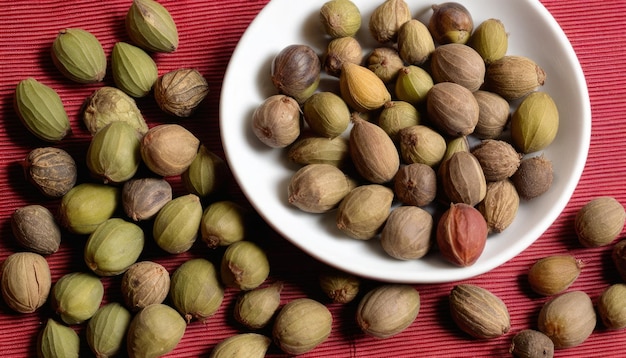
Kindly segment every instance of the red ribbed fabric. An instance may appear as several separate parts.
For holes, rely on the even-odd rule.
[[[267,251],[271,264],[270,282],[283,281],[282,303],[304,296],[325,302],[333,314],[333,330],[329,339],[304,357],[506,357],[513,334],[525,328],[537,328],[537,316],[545,298],[532,293],[524,277],[528,269],[538,259],[551,254],[569,252],[585,262],[583,272],[569,290],[584,290],[595,300],[607,286],[620,280],[610,261],[611,246],[585,250],[578,244],[573,228],[573,218],[579,208],[595,196],[609,195],[626,204],[626,120],[626,87],[624,83],[626,48],[625,17],[626,1],[581,1],[542,0],[567,34],[581,62],[589,88],[593,120],[591,145],[585,170],[571,201],[553,225],[531,246],[520,255],[490,272],[463,282],[478,284],[502,298],[510,310],[512,331],[494,340],[475,340],[460,331],[451,320],[446,297],[455,283],[415,285],[421,295],[421,308],[418,318],[407,330],[392,338],[381,340],[365,336],[355,323],[356,301],[346,305],[330,304],[318,288],[317,275],[325,266],[305,254],[275,233],[259,220],[251,237]],[[13,91],[18,81],[32,76],[57,90],[70,117],[73,133],[57,145],[75,155],[82,181],[89,177],[83,158],[90,138],[79,117],[81,103],[92,91],[102,85],[77,85],[61,76],[50,60],[50,46],[58,30],[68,27],[82,27],[97,36],[108,55],[116,41],[128,41],[123,21],[131,0],[108,0],[57,1],[53,0],[14,1],[0,0],[0,196],[0,261],[20,249],[14,242],[9,223],[11,212],[22,205],[41,203],[55,211],[59,201],[43,199],[24,179],[20,162],[33,148],[50,145],[36,139],[24,129],[12,108]],[[210,93],[193,118],[181,120],[210,150],[223,157],[218,124],[218,107],[222,80],[230,57],[241,35],[268,0],[203,1],[199,0],[162,0],[176,21],[180,34],[180,47],[175,53],[154,55],[161,74],[181,67],[197,68],[209,81]],[[239,292],[227,288],[223,306],[204,324],[195,321],[189,325],[182,340],[169,357],[206,357],[216,343],[233,334],[246,331],[232,319],[234,301]],[[32,357],[36,355],[36,337],[49,317],[56,317],[49,304],[33,314],[16,314],[0,299],[0,354],[4,357]],[[599,324],[590,338],[578,347],[558,351],[557,357],[621,356],[626,342],[626,331],[608,331]],[[82,255],[84,237],[64,234],[61,250],[47,257],[54,282],[65,273],[86,269]],[[160,262],[171,272],[190,257],[204,257],[218,264],[223,251],[207,249],[198,244],[189,253],[167,256],[149,241],[142,258]],[[160,111],[152,98],[143,98],[137,102],[150,126],[174,121]],[[119,300],[120,277],[102,278],[105,288],[105,303]],[[246,205],[245,198],[232,180],[223,196]],[[82,343],[82,356],[90,356],[82,326],[75,326]],[[181,181],[173,179],[174,196],[184,193]],[[267,354],[271,357],[285,356],[273,344]],[[364,281],[363,292],[378,283]],[[104,83],[113,84],[109,73]]]

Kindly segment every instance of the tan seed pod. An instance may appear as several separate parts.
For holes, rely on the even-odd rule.
[[[128,217],[134,221],[147,220],[153,218],[164,205],[172,199],[172,189],[170,184],[165,179],[157,178],[135,178],[127,181],[123,184],[122,191],[122,205],[124,210]]]
[[[579,242],[586,247],[597,247],[607,245],[614,241],[623,230],[626,219],[626,211],[620,202],[614,198],[605,196],[595,198],[586,203],[578,212],[575,218],[575,229]]]
[[[418,291],[410,285],[402,284],[386,284],[375,288],[368,292],[361,300],[357,308],[356,317],[357,323],[363,332],[371,336],[382,339],[388,338],[396,335],[402,332],[412,324],[418,316],[420,308],[420,295]]]
[[[370,18],[369,25],[370,32],[374,39],[380,43],[395,42],[397,39],[397,32],[404,23],[411,20],[412,16],[408,4],[403,0],[386,0],[376,7]]]
[[[234,310],[234,317],[238,322],[251,329],[259,329],[265,327],[273,317],[280,305],[280,296],[283,286],[282,282],[278,282],[264,287],[259,287],[245,292],[236,300]]]
[[[162,124],[151,128],[142,138],[140,150],[143,161],[149,169],[158,175],[166,177],[180,175],[189,167],[195,158],[200,145],[200,141],[195,135],[183,127],[177,124]]]
[[[350,162],[349,145],[348,139],[340,136],[332,139],[321,137],[314,137],[301,137],[297,140],[289,147],[287,155],[290,161],[303,166],[310,164],[329,164],[341,168]]]
[[[399,154],[393,141],[382,128],[357,116],[353,116],[353,126],[350,132],[349,143],[349,148],[352,160],[359,174],[368,181],[378,184],[385,183],[391,181],[399,168],[400,160]]]
[[[393,188],[396,198],[401,202],[407,205],[412,205],[420,207],[428,205],[435,199],[437,191],[437,181],[435,169],[425,164],[417,163],[401,166],[394,179]]]
[[[356,187],[356,182],[343,173],[340,169],[329,164],[310,164],[301,168],[291,177],[287,190],[288,198],[288,202],[303,211],[313,213],[322,213],[334,209],[349,192]]]
[[[294,142],[300,134],[300,124],[301,110],[297,101],[289,96],[278,94],[280,95],[273,95],[265,99],[262,104],[257,107],[253,113],[252,118],[252,130],[256,137],[264,144],[273,148],[282,148],[287,146]]]
[[[404,63],[396,49],[385,47],[376,47],[369,55],[366,62],[369,69],[373,72],[385,83],[391,83],[396,79],[400,70],[404,67]]]
[[[546,73],[539,65],[529,58],[522,56],[514,56],[508,55],[491,63],[487,69],[485,75],[485,80],[487,88],[491,91],[498,94],[507,100],[511,100],[521,98],[536,90],[538,87],[543,85],[546,79]]]
[[[626,328],[626,306],[624,303],[626,299],[626,285],[622,283],[617,283],[606,288],[601,294],[598,300],[597,305],[598,314],[600,317],[605,327],[612,330],[618,330]]]
[[[507,179],[499,181],[487,183],[486,196],[478,205],[479,210],[486,220],[488,227],[490,233],[499,233],[505,230],[514,220],[519,208],[519,196],[513,184]]]
[[[436,131],[424,125],[415,125],[401,129],[398,134],[399,138],[400,153],[404,162],[408,164],[415,163],[421,163],[433,167],[439,164],[444,156],[446,151],[446,142],[443,136]]]
[[[438,128],[444,133],[453,137],[464,136],[472,133],[478,122],[479,114],[479,108],[476,100],[470,90],[458,84],[451,82],[442,82],[434,85],[428,93],[426,101],[428,117],[434,124]]]
[[[546,302],[542,307],[539,313],[538,320],[538,329],[552,340],[556,349],[563,349],[577,346],[583,343],[591,334],[595,328],[597,319],[592,300],[584,291],[569,291],[553,298]]]
[[[339,77],[342,67],[345,62],[350,62],[359,65],[363,62],[363,50],[358,40],[353,37],[342,37],[331,40],[327,46],[326,52],[324,56],[323,63],[324,69],[326,73],[332,76]]]
[[[553,180],[553,169],[552,162],[542,155],[533,157],[522,159],[518,169],[512,177],[511,175],[511,180],[514,184],[520,197],[525,200],[530,200],[548,191],[552,184]]]
[[[425,210],[414,206],[401,206],[392,210],[381,232],[380,237],[381,246],[386,253],[395,258],[401,260],[410,260],[422,258],[428,253],[432,245],[433,223],[433,216]]]
[[[272,328],[272,335],[274,341],[282,351],[291,355],[297,355],[306,353],[312,350],[325,341],[329,336],[331,332],[333,318],[331,313],[326,306],[314,300],[307,298],[299,298],[291,301],[284,305],[277,315]]]
[[[484,199],[486,194],[486,180],[482,169],[478,161],[475,156],[468,152],[459,151],[453,154],[450,159],[444,162],[439,169],[439,175],[443,192],[450,201],[454,203],[465,203],[472,206],[476,205]]]
[[[271,343],[271,339],[263,335],[256,333],[242,333],[240,334],[236,334],[221,341],[214,347],[209,356],[209,358],[231,358],[236,357],[259,358],[264,358]]]
[[[512,340],[511,345],[509,350],[512,355],[517,358],[534,358],[538,357],[547,358],[552,358],[554,355],[554,344],[551,339],[541,332],[530,329],[525,329],[517,333],[516,333]]]
[[[427,61],[435,50],[435,45],[428,29],[423,23],[416,19],[411,19],[403,24],[399,29],[397,33],[397,44],[399,53],[404,62],[411,65],[421,65]]]
[[[477,90],[473,94],[477,101],[479,108],[479,118],[473,133],[477,137],[481,139],[495,139],[502,134],[510,118],[510,106],[509,102],[499,95],[492,92],[481,90]]]
[[[532,290],[537,293],[544,296],[550,296],[564,292],[578,277],[584,265],[581,261],[570,255],[566,254],[557,254],[542,258],[534,263],[531,267],[528,273],[528,281]]]
[[[138,311],[149,305],[163,302],[168,294],[170,286],[170,277],[168,271],[161,264],[150,261],[140,261],[130,266],[123,276],[121,283],[121,292],[123,301],[126,307],[132,311]]]
[[[344,197],[339,206],[336,215],[336,222],[337,228],[352,238],[363,240],[367,240],[372,238],[379,233],[382,228],[384,223],[389,215],[392,202],[394,196],[392,190],[379,184],[368,184],[359,186],[352,190]]]
[[[506,304],[497,296],[485,288],[476,285],[468,284],[460,284],[453,287],[449,296],[449,301],[452,317],[454,321],[461,330],[478,339],[492,339],[501,336],[509,331],[511,326],[510,317]]]
[[[3,261],[0,279],[0,289],[5,303],[13,310],[20,313],[31,313],[35,311],[45,304],[50,293],[51,287],[51,276],[49,267],[45,258],[39,254],[27,252],[18,252],[10,255]]]
[[[483,141],[473,148],[471,152],[479,162],[487,181],[498,181],[507,179],[513,175],[519,167],[522,155],[516,151],[512,145],[502,140],[488,139]]]
[[[432,76],[435,82],[451,82],[456,83],[468,89],[472,92],[477,91],[483,85],[485,74],[485,64],[481,56],[475,50],[468,46],[456,43],[452,43],[438,46],[432,54],[431,61],[431,66]]]
[[[337,270],[329,270],[319,275],[319,279],[320,287],[325,294],[335,303],[340,303],[344,304],[352,301],[356,297],[360,290],[361,281],[359,277],[348,273]]]
[[[59,248],[61,240],[61,231],[52,213],[46,207],[35,204],[31,204],[16,209],[11,216],[11,224],[12,232],[16,240],[21,246],[39,254],[48,255],[56,252]]]
[[[52,147],[45,147],[41,148],[36,148],[29,152],[29,153],[22,163],[26,177],[45,197],[57,198],[61,197],[66,193],[76,184],[77,178],[77,167],[75,162],[71,155],[64,150]]]

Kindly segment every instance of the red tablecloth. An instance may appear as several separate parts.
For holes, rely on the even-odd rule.
[[[573,228],[573,218],[577,210],[594,196],[610,195],[625,203],[626,137],[626,87],[623,83],[626,66],[625,1],[572,1],[542,0],[544,4],[560,24],[571,41],[584,70],[590,92],[593,120],[591,144],[587,165],[572,199],[554,224],[530,247],[520,255],[493,271],[465,281],[485,287],[503,299],[510,311],[512,326],[510,333],[493,340],[475,340],[463,333],[451,322],[446,296],[455,283],[415,285],[421,294],[422,304],[418,318],[407,330],[392,338],[381,340],[365,336],[354,323],[356,301],[347,305],[331,304],[318,288],[317,273],[325,266],[311,258],[280,237],[260,221],[251,239],[260,243],[267,252],[271,263],[271,273],[268,282],[283,281],[282,304],[305,295],[327,304],[334,317],[332,334],[327,341],[305,356],[362,357],[418,356],[431,357],[507,356],[512,335],[524,328],[535,328],[539,310],[546,299],[531,292],[525,274],[532,263],[549,254],[569,252],[585,262],[584,271],[569,290],[584,290],[595,300],[607,286],[620,281],[610,259],[611,246],[585,250],[578,244]],[[12,211],[25,204],[43,203],[54,211],[59,201],[44,200],[25,180],[19,163],[31,149],[49,144],[37,140],[25,130],[12,109],[13,90],[21,79],[32,76],[55,88],[62,98],[71,120],[73,133],[57,145],[75,155],[82,179],[88,176],[84,158],[89,136],[78,115],[83,99],[101,85],[81,85],[70,82],[59,74],[50,61],[49,48],[58,30],[67,27],[82,27],[99,37],[108,55],[116,41],[127,40],[122,22],[131,0],[31,1],[0,0],[0,196],[0,260],[21,249],[13,242],[9,221]],[[245,29],[268,0],[233,0],[227,1],[161,0],[173,16],[180,30],[180,47],[175,53],[154,56],[161,73],[182,67],[196,68],[208,79],[211,91],[196,115],[183,123],[211,150],[223,157],[218,128],[218,106],[222,80],[231,54]],[[243,330],[232,318],[233,302],[239,292],[227,288],[225,300],[219,311],[204,324],[195,321],[189,325],[181,342],[169,356],[187,357],[206,356],[218,341]],[[55,317],[48,303],[34,314],[16,314],[0,301],[0,354],[4,357],[35,356],[36,337],[48,317]],[[626,342],[626,331],[608,331],[599,324],[591,337],[579,347],[557,351],[558,357],[621,356]],[[86,270],[82,256],[83,237],[64,234],[61,250],[47,258],[54,282],[63,275],[76,270]],[[143,258],[160,262],[171,272],[189,257],[206,257],[217,263],[221,254],[196,245],[189,253],[168,256],[149,242]],[[150,126],[171,121],[159,111],[151,97],[137,101]],[[105,303],[119,300],[119,277],[104,278]],[[246,205],[245,199],[233,181],[223,196]],[[82,340],[84,355],[89,355],[82,326],[76,326]],[[184,193],[181,183],[173,178],[174,195]],[[268,356],[281,356],[280,350],[272,344]],[[364,281],[363,291],[377,283]],[[113,83],[109,73],[104,83]]]

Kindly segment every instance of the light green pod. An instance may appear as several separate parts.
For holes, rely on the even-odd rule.
[[[171,278],[169,296],[174,306],[183,316],[188,323],[193,319],[196,319],[204,322],[218,310],[224,298],[224,289],[220,281],[216,270],[214,266],[210,261],[201,258],[197,258],[186,261],[174,271]]]
[[[211,248],[215,248],[219,246],[227,246],[233,243],[244,239],[246,232],[246,213],[243,207],[232,201],[219,201],[211,204],[204,210],[200,227],[202,240]]]
[[[108,86],[104,86],[94,91],[86,100],[83,106],[83,120],[85,125],[93,136],[101,129],[110,123],[116,121],[123,121],[129,124],[141,134],[144,135],[149,129],[134,99],[118,88]]]
[[[310,96],[303,104],[303,113],[304,119],[313,131],[324,137],[331,138],[339,136],[347,129],[350,122],[351,114],[346,102],[339,96],[332,92],[317,92]]]
[[[257,245],[249,241],[238,241],[228,246],[222,257],[220,270],[222,281],[225,285],[243,290],[251,290],[261,285],[269,275],[270,267],[268,259],[264,251]]]
[[[116,355],[123,351],[124,345],[124,340],[132,317],[129,311],[119,303],[113,302],[100,307],[88,323],[86,330],[86,336],[88,344],[93,353],[98,357],[111,357]]]
[[[103,184],[89,183],[82,183],[74,187],[63,196],[59,209],[60,223],[71,232],[78,234],[90,234],[96,230],[97,226],[111,217],[117,208],[120,200],[119,195],[119,189],[115,187]]]
[[[435,85],[430,74],[420,67],[413,65],[405,67],[399,71],[395,86],[395,93],[399,100],[407,102],[415,106],[425,101],[429,90]]]
[[[176,25],[171,15],[167,9],[156,1],[152,0],[134,0],[126,15],[125,24],[127,33],[133,43],[146,50],[157,52],[174,52],[178,46],[179,39]]]
[[[49,86],[45,85],[33,78],[28,78],[19,82],[16,87],[14,101],[14,108],[20,120],[29,131],[40,139],[50,142],[57,142],[64,138],[71,130],[68,117],[61,99],[57,92]]]
[[[37,346],[37,356],[40,358],[54,358],[61,357],[68,358],[79,357],[80,345],[80,340],[78,335],[73,329],[62,324],[50,318],[46,323],[43,330],[38,337]]]
[[[102,283],[98,277],[90,273],[78,272],[74,272],[62,276],[55,284],[52,290],[51,298],[52,306],[55,311],[66,324],[79,324],[84,322],[91,318],[96,312],[100,306],[104,293],[104,288]]]
[[[379,115],[378,124],[392,139],[396,143],[398,143],[398,133],[404,128],[420,124],[420,115],[417,109],[410,103],[403,101],[389,101],[384,106]]]
[[[110,123],[105,127],[100,130],[93,136],[88,148],[86,158],[87,167],[94,176],[101,178],[105,184],[110,183],[122,183],[132,178],[137,171],[141,162],[140,143],[140,135],[130,124],[120,121],[116,121]]]
[[[229,337],[221,341],[214,347],[209,356],[209,358],[234,358],[238,357],[255,358],[263,358],[265,355],[272,340],[268,337],[261,334],[253,333],[241,333]]]
[[[559,112],[555,102],[550,95],[544,92],[534,92],[524,98],[511,117],[511,136],[514,144],[520,152],[525,153],[535,152],[543,149],[550,145],[556,137],[559,125]]]
[[[193,194],[189,194],[173,199],[165,204],[158,213],[153,224],[153,237],[159,247],[169,253],[175,254],[184,252],[190,249],[197,237],[202,216],[202,207],[198,196]]]
[[[158,77],[158,70],[155,62],[143,49],[124,42],[119,42],[114,45],[111,57],[112,75],[116,86],[132,97],[140,98],[146,96],[151,90]]]
[[[155,358],[160,357],[172,351],[178,344],[184,335],[186,328],[186,323],[179,313],[174,309],[164,304],[153,304],[146,307],[137,313],[131,321],[127,335],[127,349],[129,358]]]
[[[66,28],[59,32],[52,45],[52,60],[59,71],[65,76],[71,80],[80,83],[94,83],[102,81],[106,72],[107,62],[105,53],[101,44],[93,34],[85,30],[78,28]]]
[[[84,252],[84,258],[87,265],[93,272],[100,276],[114,276],[125,272],[131,265],[135,263],[143,250],[144,244],[144,234],[142,229],[137,225],[119,218],[111,218],[99,225],[95,231],[91,233],[85,245]]]
[[[201,197],[205,197],[215,192],[224,185],[228,172],[228,168],[226,162],[220,157],[206,148],[207,147],[201,144],[197,154],[189,167],[182,173],[181,178],[186,188],[190,193],[195,194]]]

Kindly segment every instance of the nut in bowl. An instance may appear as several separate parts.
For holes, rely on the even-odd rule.
[[[517,149],[526,158],[541,156],[552,161],[553,181],[548,190],[530,200],[521,199],[515,219],[502,232],[489,234],[483,251],[472,265],[462,267],[449,263],[435,249],[419,259],[402,260],[391,257],[382,248],[378,236],[364,241],[348,237],[336,227],[336,210],[314,214],[302,211],[288,202],[287,189],[289,182],[299,166],[287,160],[287,149],[268,147],[257,138],[252,128],[252,114],[268,97],[279,93],[270,78],[272,60],[282,49],[294,44],[307,44],[322,58],[332,38],[325,33],[320,21],[320,9],[327,2],[322,0],[303,3],[286,0],[273,0],[262,11],[244,34],[232,57],[224,80],[220,108],[220,123],[222,139],[228,162],[242,190],[260,215],[282,236],[312,256],[337,268],[360,276],[391,282],[428,283],[457,281],[485,273],[511,259],[528,247],[555,221],[569,200],[578,182],[586,160],[591,133],[591,112],[585,79],[575,53],[564,32],[539,1],[528,0],[505,3],[486,0],[460,2],[471,15],[475,27],[489,19],[499,19],[509,35],[507,55],[529,58],[545,72],[546,78],[537,90],[549,95],[558,109],[562,123],[550,144],[529,154]],[[354,36],[362,46],[364,64],[369,53],[380,47],[390,47],[390,43],[383,45],[374,40],[368,28],[370,18],[382,1],[352,0],[361,13],[362,25]],[[434,3],[420,0],[404,0],[413,18],[428,26]],[[326,74],[323,69],[317,91],[330,91],[341,94],[339,77]],[[355,102],[368,104],[375,103],[375,93],[361,93]],[[420,123],[430,125],[423,103],[414,105],[420,112]],[[509,99],[511,114],[524,99]],[[376,124],[376,109],[365,116]],[[498,139],[510,138],[509,125]],[[479,139],[470,134],[470,151]],[[386,86],[395,101],[393,84],[386,82]],[[437,199],[425,209],[441,208]],[[349,138],[352,124],[339,137]],[[451,135],[433,127],[449,140]],[[366,182],[358,174],[354,176],[361,184]],[[392,210],[402,204],[395,198]],[[418,67],[429,69],[428,61]],[[303,120],[302,133],[307,131]],[[377,93],[383,92],[376,83]]]

